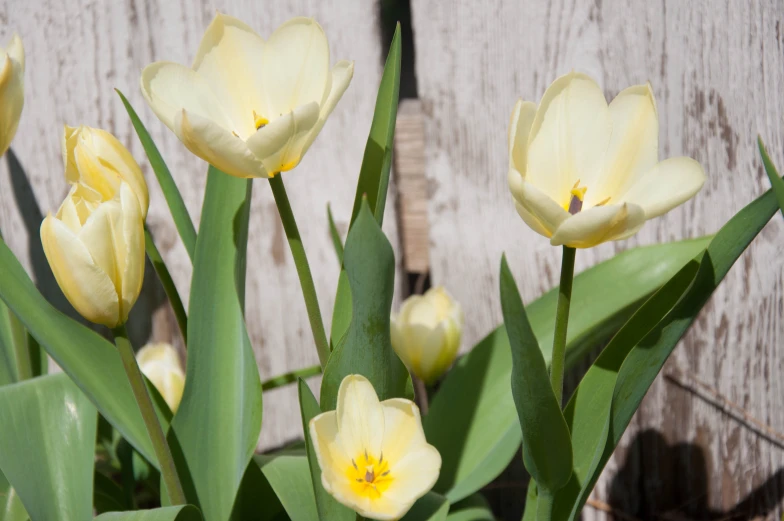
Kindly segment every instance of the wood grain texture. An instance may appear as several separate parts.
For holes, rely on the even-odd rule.
[[[516,98],[538,101],[553,78],[574,69],[594,76],[610,98],[629,85],[650,81],[656,94],[660,119],[660,156],[692,155],[704,165],[709,180],[697,198],[649,224],[633,239],[577,252],[577,270],[581,270],[627,247],[696,236],[717,230],[733,214],[768,188],[754,142],[759,132],[783,166],[784,4],[777,0],[691,0],[618,0],[486,1],[480,9],[473,1],[412,2],[418,88],[426,116],[426,166],[429,183],[432,282],[445,285],[464,306],[466,317],[465,350],[502,320],[496,285],[501,252],[505,251],[526,302],[557,283],[561,251],[527,228],[516,214],[506,185],[506,128]],[[734,517],[743,519],[781,516],[783,450],[699,397],[658,378],[594,492],[596,498],[641,519]],[[777,214],[730,273],[668,365],[692,373],[778,431],[784,430],[784,410],[781,406],[784,333],[784,223]],[[587,507],[583,519],[605,519],[613,516]],[[504,488],[522,498],[523,489]],[[507,509],[503,518],[514,519]]]
[[[66,192],[60,148],[63,124],[96,126],[114,132],[140,162],[150,187],[151,201],[148,223],[186,305],[192,267],[170,218],[169,211],[114,87],[121,89],[133,104],[156,141],[184,197],[192,218],[198,223],[206,177],[206,164],[191,155],[170,131],[149,111],[138,88],[141,68],[154,61],[167,60],[189,64],[216,9],[244,20],[265,38],[284,20],[296,15],[314,16],[323,26],[329,39],[333,63],[342,58],[355,60],[355,76],[349,88],[300,166],[284,176],[310,262],[325,321],[328,327],[339,268],[328,233],[325,204],[331,202],[339,230],[345,235],[386,49],[381,46],[376,5],[363,0],[293,0],[284,2],[171,0],[85,0],[77,2],[3,0],[0,4],[0,37],[6,42],[13,30],[20,34],[26,50],[26,99],[21,124],[12,148],[32,183],[11,175],[6,159],[0,166],[0,226],[11,248],[40,283],[43,291],[65,309],[69,309],[47,270],[37,233],[42,215],[56,210]],[[296,273],[267,181],[257,180],[254,184],[248,254],[247,323],[262,379],[318,362]],[[148,265],[149,284],[129,324],[137,330],[135,341],[180,341],[173,317]],[[295,387],[265,394],[264,421],[259,447],[276,446],[302,435]],[[389,203],[384,227],[393,245],[397,244],[395,205]]]

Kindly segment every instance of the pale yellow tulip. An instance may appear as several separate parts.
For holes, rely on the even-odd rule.
[[[145,67],[141,77],[141,89],[149,105],[162,122],[172,130],[191,152],[228,174],[240,177],[270,177],[297,166],[348,86],[353,74],[353,62],[341,61],[330,69],[330,54],[326,36],[320,25],[311,18],[294,18],[278,28],[266,42],[246,24],[235,18],[218,13],[204,34],[192,68],[169,62],[157,62]]]
[[[398,314],[391,317],[391,339],[393,348],[405,365],[419,378],[429,385],[435,383],[451,365],[455,358],[459,349],[463,326],[463,315],[461,307],[442,286],[429,289],[424,295],[413,295],[404,301]]]
[[[25,55],[21,40],[15,33],[6,49],[0,48],[0,60],[2,64],[0,68],[0,155],[4,154],[7,150],[16,133],[24,104],[24,83]]]
[[[149,343],[137,352],[136,357],[141,372],[149,379],[164,399],[172,412],[176,412],[182,397],[185,381],[185,374],[182,368],[178,354],[172,345],[165,343]]]
[[[648,219],[660,216],[694,196],[704,184],[705,174],[698,162],[685,156],[658,161],[658,114],[650,84],[633,86],[624,90],[608,105],[601,89],[590,77],[577,73],[570,73],[555,80],[546,91],[538,107],[532,102],[518,101],[511,117],[508,140],[509,150],[508,180],[518,213],[529,227],[550,239],[551,244],[587,248],[608,241],[625,239],[636,233]]]
[[[40,233],[44,251],[55,278],[67,299],[80,314],[90,321],[113,328],[126,322],[128,315],[140,292],[144,273],[145,249],[142,213],[137,197],[127,183],[122,182],[115,199],[103,201],[96,193],[79,184],[74,185],[55,216],[49,214],[42,223]]]
[[[401,518],[419,498],[426,494],[436,483],[441,467],[440,453],[426,441],[418,408],[413,402],[405,399],[391,399],[380,402],[371,383],[361,375],[348,375],[341,383],[338,394],[337,410],[320,414],[309,422],[309,431],[321,471],[321,480],[324,487],[336,500],[369,519],[394,520]]]
[[[149,204],[148,187],[138,164],[130,153],[115,136],[104,130],[84,126],[70,127],[66,125],[62,146],[66,180],[71,184],[79,183],[97,192],[104,201],[114,198],[122,182],[127,183],[137,197],[141,206],[143,218],[146,218]]]

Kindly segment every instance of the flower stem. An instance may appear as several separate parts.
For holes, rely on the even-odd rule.
[[[187,315],[184,306],[168,269],[161,255],[154,242],[154,238],[145,223],[145,246],[147,255],[150,260],[173,309],[184,343],[187,345]]]
[[[321,366],[325,367],[330,351],[317,298],[315,287],[304,248],[281,176],[278,174],[268,180],[273,194],[299,277],[309,319]]]
[[[143,377],[138,365],[124,325],[120,325],[112,330],[116,345],[135,397],[138,404],[159,463],[161,474],[166,486],[172,505],[179,505],[186,504],[186,500],[166,438],[154,408]]]
[[[300,378],[304,379],[321,374],[322,370],[321,365],[316,365],[285,373],[269,379],[262,383],[262,390],[265,391],[290,384],[295,382]]]
[[[553,508],[554,499],[553,494],[546,490],[539,488],[536,506],[536,517],[537,521],[551,521]]]
[[[559,406],[562,404],[566,341],[574,270],[575,254],[576,249],[564,246],[563,251],[558,300],[557,305],[553,347],[550,377],[551,384]]]

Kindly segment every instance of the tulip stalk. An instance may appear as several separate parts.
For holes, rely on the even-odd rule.
[[[154,408],[142,374],[138,365],[124,325],[120,325],[112,329],[113,336],[136,400],[138,404],[159,463],[161,474],[167,489],[172,505],[183,505],[187,503],[165,435]]]
[[[273,194],[299,277],[311,328],[316,345],[320,362],[322,367],[326,365],[330,351],[317,298],[316,291],[306,254],[281,176],[277,174],[268,180]]]
[[[565,356],[568,322],[570,306],[576,249],[564,245],[563,252],[558,300],[557,305],[550,377],[551,384],[559,406],[562,405]]]

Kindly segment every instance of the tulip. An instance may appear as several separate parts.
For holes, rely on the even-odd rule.
[[[297,166],[348,86],[353,74],[353,62],[341,61],[330,69],[330,57],[327,39],[320,25],[311,18],[294,18],[278,28],[266,42],[248,26],[237,19],[218,13],[204,34],[192,68],[169,62],[157,62],[145,67],[141,77],[141,90],[150,107],[162,122],[171,129],[191,152],[228,174],[244,178],[260,177],[268,178]]]
[[[66,179],[70,184],[79,183],[98,193],[102,200],[114,199],[122,182],[127,183],[139,201],[143,217],[146,218],[149,204],[148,188],[138,164],[128,150],[110,132],[85,126],[73,127],[66,126],[62,146]]]
[[[577,73],[570,73],[555,80],[546,91],[538,107],[534,103],[518,100],[511,118],[508,137],[509,151],[508,183],[518,212],[524,222],[536,232],[549,238],[552,245],[563,245],[575,248],[588,248],[604,242],[625,239],[636,233],[648,219],[660,216],[694,196],[704,184],[705,174],[698,162],[685,156],[658,161],[658,118],[655,100],[650,84],[633,86],[622,91],[608,106],[601,89],[590,77]]]
[[[181,366],[179,356],[173,346],[167,343],[149,343],[137,352],[136,357],[141,372],[149,379],[164,399],[172,412],[176,412],[182,397],[185,381],[185,375]]]
[[[0,58],[3,62],[0,72],[0,155],[4,154],[7,150],[16,133],[24,103],[24,80],[25,56],[21,39],[15,34],[6,49],[0,49]]]
[[[423,295],[412,295],[404,302],[398,315],[393,315],[391,321],[391,340],[394,350],[410,371],[427,384],[432,385],[443,375],[453,362],[459,349],[463,326],[463,315],[461,306],[441,287],[433,287]]]
[[[371,383],[361,375],[348,375],[341,383],[338,394],[337,410],[320,414],[309,422],[309,431],[321,472],[321,480],[325,490],[337,500],[366,518],[381,520],[395,520],[401,518],[411,507],[416,500],[426,494],[436,483],[441,468],[441,457],[437,450],[426,442],[418,407],[409,400],[397,398],[380,402]]]
[[[142,213],[136,196],[128,184],[124,182],[120,184],[118,196],[110,201],[102,201],[95,192],[78,184],[73,185],[69,194],[54,217],[50,214],[43,221],[40,232],[44,251],[55,278],[67,299],[80,314],[90,321],[113,328],[125,323],[141,289],[144,269],[145,249]]]

